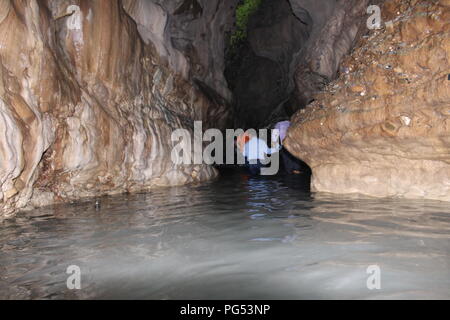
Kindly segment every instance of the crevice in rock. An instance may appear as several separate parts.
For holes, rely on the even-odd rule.
[[[293,77],[296,56],[308,40],[312,26],[311,18],[307,12],[303,11],[300,19],[294,14],[288,1],[277,1],[263,0],[258,10],[249,18],[247,38],[241,44],[227,55],[225,74],[233,94],[235,115],[235,127],[254,128],[263,127],[278,119],[289,117],[290,109],[287,103],[294,88]]]

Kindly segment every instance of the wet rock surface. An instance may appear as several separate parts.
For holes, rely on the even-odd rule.
[[[420,197],[450,201],[450,84],[449,80],[450,66],[450,4],[449,0],[433,1],[410,1],[393,0],[385,2],[382,9],[383,29],[372,31],[360,41],[350,56],[345,58],[341,66],[339,79],[327,85],[322,92],[314,95],[315,101],[304,110],[299,111],[292,119],[293,126],[288,133],[287,146],[292,153],[309,164],[313,171],[312,188],[317,191],[337,193],[361,193],[376,196]]]
[[[223,127],[229,117],[226,92],[221,79],[212,78],[204,81],[205,85],[196,85],[189,56],[165,42],[168,11],[156,2],[107,0],[91,1],[16,1],[2,0],[0,6],[0,207],[0,216],[12,214],[19,208],[30,207],[94,196],[142,190],[158,186],[169,186],[208,180],[216,176],[216,171],[207,165],[177,166],[170,159],[172,147],[171,134],[174,129],[183,128],[192,130],[193,120],[204,120],[205,126]],[[214,14],[214,10],[206,6],[207,14],[206,23]],[[196,29],[200,32],[208,27],[204,24]],[[225,22],[215,23],[219,29]]]

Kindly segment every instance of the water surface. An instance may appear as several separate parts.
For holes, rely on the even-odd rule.
[[[250,178],[237,170],[216,181],[202,185],[156,190],[150,193],[101,198],[97,207],[94,199],[74,204],[54,206],[20,214],[14,218],[0,223],[0,298],[7,299],[108,299],[345,299],[450,299],[450,207],[448,202],[396,199],[378,199],[359,196],[343,196],[308,193],[305,178],[293,177]],[[81,273],[81,290],[68,290],[66,268],[71,265],[79,266]],[[367,289],[367,267],[377,265],[380,269],[381,289]]]

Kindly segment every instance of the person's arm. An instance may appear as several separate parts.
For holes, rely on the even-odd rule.
[[[271,148],[270,149],[264,141],[263,141],[265,145],[266,149],[265,147],[266,152],[264,152],[268,155],[273,154],[271,153],[276,153],[276,152],[280,151],[281,147],[281,146],[278,142],[275,147]]]
[[[269,153],[266,154],[270,154],[278,152],[281,150],[281,146],[280,144],[276,144],[278,145],[272,148],[268,149]]]

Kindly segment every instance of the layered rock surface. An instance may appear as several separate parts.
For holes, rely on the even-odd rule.
[[[361,193],[376,196],[420,197],[450,201],[450,1],[389,0],[382,6],[383,20],[383,29],[372,32],[362,39],[350,56],[345,58],[341,68],[341,74],[338,80],[327,85],[322,93],[313,95],[315,100],[304,110],[299,111],[292,119],[293,125],[286,140],[287,148],[295,155],[309,164],[313,171],[312,188],[316,191],[339,193]]]
[[[192,130],[193,120],[203,120],[206,126],[223,127],[228,117],[227,92],[223,84],[224,80],[216,72],[202,84],[195,84],[194,75],[205,71],[194,70],[188,56],[165,40],[170,12],[156,1],[84,0],[11,1],[1,0],[0,8],[0,216],[5,216],[27,206],[36,206],[83,197],[142,190],[156,186],[169,186],[210,179],[217,175],[213,168],[202,165],[177,166],[170,159],[172,147],[171,134],[174,129],[183,128]],[[214,28],[223,28],[226,20],[215,20],[214,2],[205,5],[205,22],[197,27],[205,42],[211,43],[208,20],[214,21]],[[198,64],[214,65],[214,60],[209,55],[199,59]],[[165,1],[182,6],[183,2]],[[215,43],[221,43],[224,39],[214,38]],[[188,12],[192,7],[192,1],[188,1]]]
[[[296,68],[294,78],[296,90],[294,91],[293,98],[294,103],[299,107],[303,107],[310,103],[313,99],[315,93],[322,90],[325,84],[336,79],[339,67],[343,59],[355,45],[355,41],[362,33],[366,32],[365,23],[367,17],[368,0],[348,0],[328,1],[326,3],[297,0],[305,9],[312,13],[314,27],[310,39],[300,55],[300,59]],[[299,12],[298,5],[293,4],[294,11]],[[372,0],[370,4],[376,4],[381,1]]]

